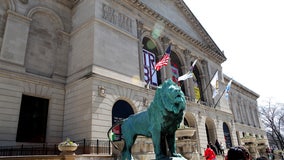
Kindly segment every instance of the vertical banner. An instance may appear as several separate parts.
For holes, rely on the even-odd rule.
[[[201,98],[200,96],[200,92],[199,87],[194,86],[194,90],[196,102]]]
[[[172,74],[172,78],[173,82],[177,83],[178,85],[178,80],[179,74],[178,69],[176,64],[173,64],[171,67]]]
[[[158,85],[157,76],[157,72],[155,71],[156,59],[155,54],[152,53],[144,49],[143,50],[143,55],[144,71],[144,79],[147,84],[155,85],[156,86]]]
[[[200,90],[197,79],[194,73],[193,76],[194,74],[193,79],[194,86],[195,100],[196,102],[200,100],[201,96],[200,95]]]

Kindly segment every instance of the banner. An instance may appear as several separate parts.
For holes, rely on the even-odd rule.
[[[158,84],[157,75],[157,71],[156,73],[154,66],[155,68],[156,62],[156,58],[155,54],[152,53],[144,49],[143,50],[143,55],[144,75],[144,79],[147,84],[149,84],[157,86]]]
[[[194,86],[195,100],[198,101],[199,101],[201,97],[200,94],[200,89],[195,75],[193,73],[193,80]]]
[[[173,82],[177,83],[178,85],[178,80],[179,74],[178,69],[176,64],[174,64],[171,66],[172,74],[172,78]]]
[[[195,85],[194,89],[195,97],[196,101],[200,100],[201,96],[200,98],[200,92],[199,87],[196,87]]]

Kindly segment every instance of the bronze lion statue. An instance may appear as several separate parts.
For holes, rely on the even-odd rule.
[[[167,80],[156,89],[154,100],[150,104],[148,108],[144,111],[130,116],[126,119],[121,122],[121,130],[122,136],[125,142],[124,147],[122,151],[122,160],[131,160],[131,148],[135,141],[137,136],[141,135],[152,138],[154,148],[155,156],[157,160],[166,159],[170,159],[167,155],[168,151],[170,153],[169,157],[178,157],[183,158],[180,154],[176,153],[175,133],[183,119],[184,109],[185,111],[186,102],[184,94],[181,90],[179,86],[171,80]],[[168,146],[168,148],[165,147]]]

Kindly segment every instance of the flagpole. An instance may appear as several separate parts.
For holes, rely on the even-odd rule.
[[[150,73],[150,81],[148,82],[152,82],[152,76],[157,72],[156,67],[157,64],[159,64],[162,60],[165,61],[163,59],[167,53],[170,57],[171,49],[171,47],[172,43],[170,42],[168,47],[167,48],[165,52],[160,60],[155,66],[154,68],[155,68],[153,73],[154,74]],[[169,56],[167,60],[166,58],[167,63],[166,61],[166,65],[164,64],[160,64],[162,65],[158,67],[161,67],[157,70],[159,70],[163,67],[161,66],[166,66],[168,64]],[[149,86],[149,83],[148,84]]]
[[[221,95],[216,103],[215,103],[214,107],[215,109],[217,105],[222,97],[226,90],[226,88],[225,88]]]
[[[150,80],[152,83],[152,78],[153,76],[156,72],[155,68],[153,74],[151,73],[150,72],[151,76]]]
[[[226,86],[223,92],[222,93],[222,94],[219,98],[215,105],[214,104],[214,109],[216,107],[222,97],[225,92],[225,91],[229,92],[231,86],[232,80],[233,79],[231,79]]]
[[[151,81],[152,83],[152,77],[156,72],[155,68],[153,73],[154,74],[150,73],[150,78],[148,83],[147,86],[150,85]]]
[[[205,92],[210,84],[216,73],[216,72],[218,72],[218,69],[216,70],[209,82],[207,85],[204,90],[202,90],[202,93]],[[200,101],[200,98],[197,100],[197,104]],[[201,96],[200,97],[201,97]]]

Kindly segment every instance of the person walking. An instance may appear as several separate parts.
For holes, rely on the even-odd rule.
[[[218,155],[221,154],[221,147],[219,142],[218,139],[216,139],[215,144],[215,145],[217,149],[217,153]]]
[[[209,143],[210,148],[214,151],[214,152],[216,156],[218,152],[216,147],[210,142]]]
[[[221,141],[220,143],[221,155],[225,156],[224,155],[225,146]]]
[[[204,152],[204,156],[206,160],[216,160],[216,156],[215,152],[211,149],[209,144],[208,143],[206,150]]]

